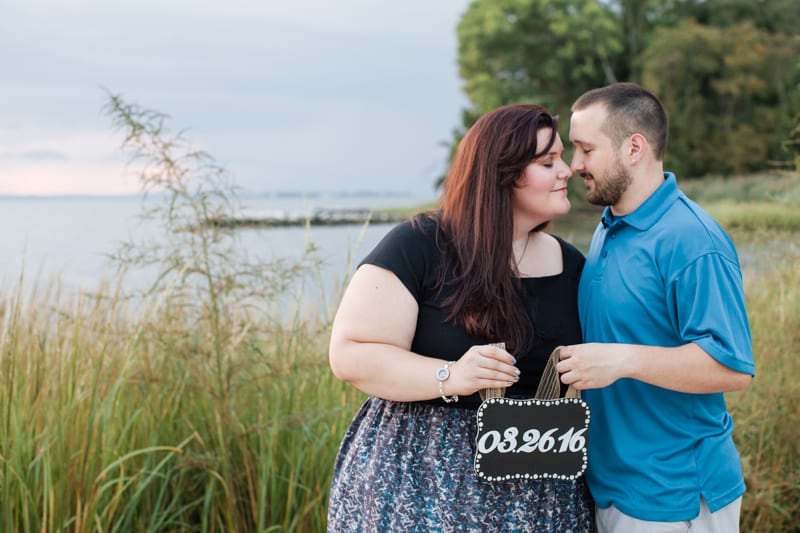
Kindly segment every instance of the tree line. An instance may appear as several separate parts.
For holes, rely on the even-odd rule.
[[[453,149],[467,129],[484,113],[506,103],[539,102],[566,119],[571,103],[586,90],[618,81],[632,81],[642,84],[660,97],[670,117],[670,140],[665,166],[682,177],[743,174],[773,169],[792,159],[786,144],[800,125],[800,1],[790,0],[473,0],[457,25],[459,71],[470,106],[462,111],[462,123],[453,133]]]

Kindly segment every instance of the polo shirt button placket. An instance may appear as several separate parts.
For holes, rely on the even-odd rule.
[[[601,255],[603,259],[607,258],[608,254],[608,245],[604,243],[604,248],[602,253]],[[616,237],[616,233],[613,229],[610,229],[608,235],[608,239],[615,239]]]

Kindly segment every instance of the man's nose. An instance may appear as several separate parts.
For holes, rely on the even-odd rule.
[[[574,173],[570,165],[566,164],[566,162],[562,162],[559,177],[567,183]]]
[[[584,162],[582,157],[577,150],[572,157],[570,164],[570,168],[573,173],[580,173],[584,168]]]

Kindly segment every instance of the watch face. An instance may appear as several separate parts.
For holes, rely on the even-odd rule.
[[[436,376],[439,381],[443,381],[448,379],[449,377],[449,369],[446,367],[445,367],[438,369],[436,372]]]

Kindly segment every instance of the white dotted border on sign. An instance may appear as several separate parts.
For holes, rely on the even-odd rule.
[[[488,476],[484,472],[477,470],[478,477],[490,481],[504,481],[526,479],[524,480],[553,479],[568,480],[573,481],[582,476],[586,469],[588,464],[588,458],[587,449],[584,447],[583,452],[582,465],[580,470],[576,475],[526,474],[510,474],[503,476]],[[486,399],[479,407],[477,411],[482,412],[485,406],[491,404],[510,404],[529,406],[535,405],[537,406],[553,404],[558,405],[565,403],[575,403],[577,400],[583,408],[588,409],[588,405],[582,399],[574,398],[563,398],[548,400],[529,399],[525,400],[504,398],[495,398]],[[477,465],[483,455],[478,452],[475,459]],[[592,415],[588,414],[585,421],[588,426]],[[479,429],[484,426],[482,419],[478,424]]]

